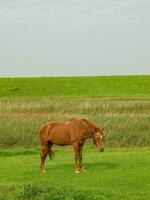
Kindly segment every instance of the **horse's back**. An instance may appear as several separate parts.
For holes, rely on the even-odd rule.
[[[47,123],[43,125],[40,129],[40,139],[42,140],[49,141],[56,144],[61,145],[66,145],[70,143],[70,132],[68,128],[65,123],[61,122],[49,122],[51,123]]]
[[[40,139],[43,141],[51,142],[58,145],[67,145],[72,144],[81,140],[84,139],[84,134],[87,134],[88,131],[87,126],[82,122],[84,121],[73,118],[65,122],[50,122],[42,126],[40,130]]]
[[[74,128],[66,123],[55,123],[51,128],[49,135],[49,136],[48,140],[55,144],[60,145],[69,145],[73,143],[76,139],[76,132]]]

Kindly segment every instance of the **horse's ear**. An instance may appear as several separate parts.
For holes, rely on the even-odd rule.
[[[93,133],[95,133],[99,132],[99,128],[95,127],[97,128],[93,128]]]
[[[88,124],[88,121],[86,119],[82,118],[81,120]]]

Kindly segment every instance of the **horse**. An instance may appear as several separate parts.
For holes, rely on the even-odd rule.
[[[52,159],[54,152],[53,154],[52,148],[53,144],[61,146],[72,145],[74,146],[74,161],[75,159],[74,166],[74,172],[76,173],[83,172],[85,171],[82,160],[82,152],[85,141],[88,137],[93,139],[93,143],[98,147],[99,151],[103,152],[104,150],[104,129],[98,127],[87,119],[80,119],[72,118],[65,122],[50,122],[43,125],[40,129],[40,135],[39,133],[41,148],[41,160],[40,167],[42,172],[46,172],[44,164],[47,156],[49,154],[50,159]]]

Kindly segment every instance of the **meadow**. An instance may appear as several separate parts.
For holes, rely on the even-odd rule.
[[[5,78],[0,79],[0,200],[15,199],[13,200],[28,199],[50,199],[54,200],[58,199],[67,200],[85,199],[90,200],[118,200],[120,199],[147,200],[150,195],[149,191],[150,185],[150,169],[149,169],[150,155],[149,151],[150,141],[150,76],[119,76],[117,77],[89,77],[45,78]],[[73,172],[73,151],[71,147],[65,148],[53,147],[56,154],[55,158],[50,162],[48,158],[46,164],[47,164],[48,170],[46,174],[42,174],[39,169],[39,145],[38,132],[41,125],[49,121],[65,121],[72,117],[86,118],[105,128],[105,139],[106,149],[104,153],[99,153],[91,140],[87,140],[84,151],[84,161],[87,172],[76,175]]]
[[[74,174],[73,169],[73,153],[72,149],[55,148],[55,158],[51,161],[47,158],[47,173],[41,173],[39,170],[39,154],[38,149],[23,150],[0,150],[0,170],[1,168],[0,179],[1,183],[0,188],[0,199],[13,199],[18,200],[22,199],[27,200],[33,199],[40,200],[50,199],[55,200],[72,200],[70,199],[79,200],[127,200],[125,199],[134,200],[148,200],[150,196],[150,171],[149,167],[150,157],[150,153],[149,148],[123,148],[107,149],[103,154],[97,151],[96,147],[89,146],[85,146],[84,151],[84,160],[86,171],[86,173]]]

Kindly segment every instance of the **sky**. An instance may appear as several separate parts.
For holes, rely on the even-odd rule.
[[[150,74],[150,0],[60,0],[0,0],[0,77],[15,77],[38,76],[72,76],[119,75]]]

